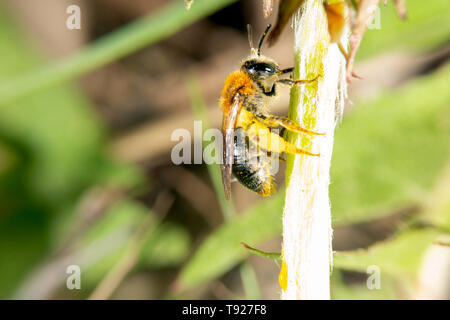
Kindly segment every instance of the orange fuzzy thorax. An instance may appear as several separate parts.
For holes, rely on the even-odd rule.
[[[256,90],[254,82],[250,78],[245,72],[239,70],[232,73],[226,78],[224,87],[221,94],[220,105],[224,113],[228,113],[234,96],[238,93],[247,96],[253,94]]]

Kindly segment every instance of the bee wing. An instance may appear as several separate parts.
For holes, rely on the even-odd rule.
[[[228,112],[224,112],[223,117],[222,125],[223,141],[223,149],[221,170],[222,172],[222,181],[224,189],[226,199],[229,200],[231,195],[231,183],[232,167],[234,151],[234,134],[237,118],[242,105],[243,98],[238,92],[233,98],[233,100]]]

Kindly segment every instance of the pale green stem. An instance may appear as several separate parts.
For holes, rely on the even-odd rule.
[[[292,89],[289,116],[303,127],[319,132],[325,132],[325,136],[312,137],[304,135],[291,134],[289,138],[297,147],[319,153],[321,157],[315,157],[303,155],[289,156],[286,170],[287,185],[283,218],[283,265],[282,274],[285,281],[282,281],[282,299],[330,299],[330,274],[332,262],[332,254],[331,241],[332,235],[330,206],[328,193],[330,164],[336,120],[340,117],[346,91],[345,74],[345,61],[336,44],[330,44],[326,16],[323,6],[323,0],[306,0],[294,17],[295,43],[295,65],[294,78],[299,79],[312,79],[318,74],[322,75],[318,82]],[[344,45],[347,39],[343,39]]]

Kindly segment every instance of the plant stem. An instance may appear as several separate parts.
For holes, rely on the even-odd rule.
[[[304,127],[317,132],[323,132],[327,135],[321,137],[299,136],[295,134],[289,134],[290,141],[300,148],[320,153],[320,158],[304,155],[290,155],[287,162],[286,181],[287,186],[283,216],[283,266],[282,272],[285,284],[282,288],[282,299],[330,299],[330,275],[332,259],[331,237],[332,239],[331,215],[328,192],[330,164],[336,120],[340,118],[346,93],[345,70],[345,61],[336,44],[330,44],[327,22],[322,0],[306,0],[302,6],[294,16],[295,44],[295,62],[294,79],[312,79],[318,74],[322,75],[318,82],[292,89],[289,114],[290,118]]]

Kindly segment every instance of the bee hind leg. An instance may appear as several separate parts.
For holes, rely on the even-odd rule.
[[[311,156],[320,157],[320,153],[314,153],[307,151],[303,149],[298,148],[293,145],[289,143],[291,145],[285,151],[286,153],[295,154],[303,154]]]
[[[275,150],[280,154],[284,153],[289,154],[304,154],[306,155],[320,157],[320,153],[315,153],[296,147],[295,145],[287,141],[282,137],[278,136],[278,142],[274,144],[272,141],[272,145],[278,145],[279,150]]]
[[[320,157],[320,154],[311,152],[297,147],[293,144],[287,141],[283,138],[279,136],[278,146],[278,150],[275,151],[279,153],[280,154],[284,153],[289,154],[302,154],[311,156]],[[272,141],[272,145],[271,147],[274,145]]]
[[[270,131],[269,127],[260,128],[262,127],[257,128],[254,124],[254,126],[250,126],[248,132],[250,140],[257,145],[260,149],[280,154],[284,152],[284,153],[295,154],[303,154],[311,156],[320,156],[320,154],[314,153],[298,148],[294,145],[286,140],[282,137]]]

